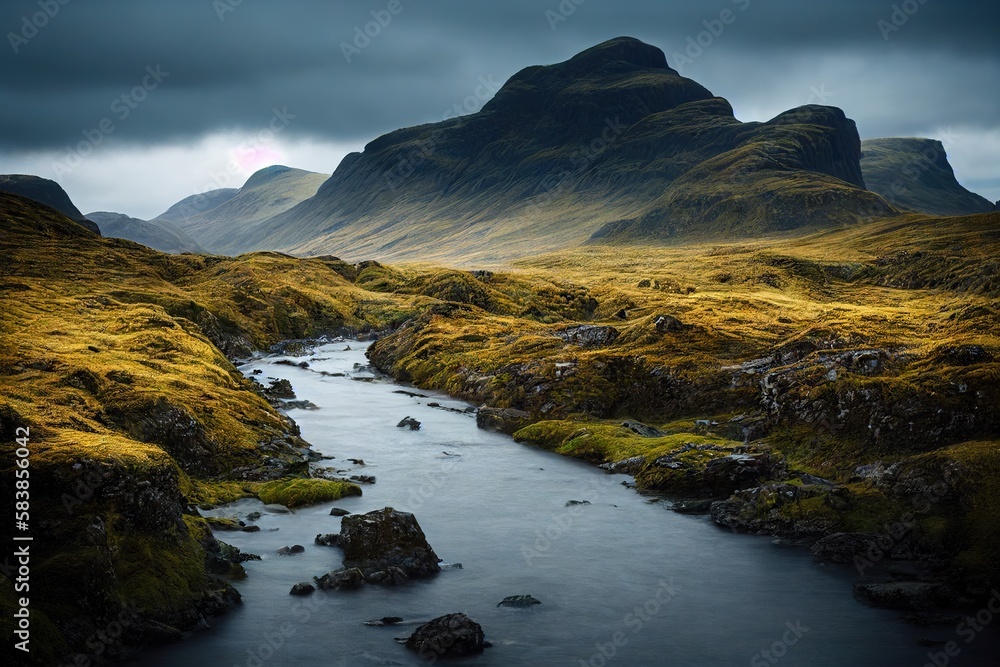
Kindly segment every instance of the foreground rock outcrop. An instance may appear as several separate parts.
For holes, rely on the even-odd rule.
[[[440,560],[429,544],[414,515],[388,507],[383,509],[360,515],[345,516],[342,520],[339,544],[344,550],[344,567],[360,569],[367,581],[391,580],[397,569],[407,577],[424,577],[440,572]]]
[[[405,641],[405,647],[417,651],[421,658],[432,660],[440,658],[461,657],[482,653],[486,647],[484,632],[480,625],[462,613],[454,613],[436,618],[418,627]]]

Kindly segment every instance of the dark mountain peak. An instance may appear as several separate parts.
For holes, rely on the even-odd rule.
[[[867,139],[862,142],[862,154],[860,162],[869,189],[882,195],[897,207],[937,215],[964,215],[989,212],[997,209],[991,202],[963,187],[956,178],[943,143],[935,139],[909,137]]]
[[[642,68],[670,70],[664,52],[658,48],[631,37],[624,36],[610,40],[587,49],[561,64],[563,68],[577,75],[583,75],[610,65],[628,65],[633,67]]]
[[[86,218],[73,203],[68,195],[59,184],[54,181],[33,175],[16,174],[0,175],[0,191],[22,196],[49,207],[61,213],[94,233],[100,233],[96,224]]]

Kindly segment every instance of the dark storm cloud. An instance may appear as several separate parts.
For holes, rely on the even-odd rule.
[[[894,3],[864,1],[728,0],[690,2],[583,0],[539,1],[399,0],[402,10],[348,63],[341,47],[378,12],[384,14],[390,0],[357,2],[233,0],[116,0],[9,0],[0,5],[0,31],[7,35],[0,47],[1,148],[23,150],[62,148],[107,116],[117,124],[109,143],[149,143],[196,138],[217,130],[264,127],[276,106],[296,115],[288,134],[351,141],[367,140],[394,128],[438,119],[447,108],[472,93],[481,75],[503,80],[527,65],[560,61],[593,44],[626,33],[663,48],[672,64],[695,51],[691,47],[726,9],[736,17],[682,71],[743,109],[765,108],[770,98],[806,103],[811,85],[826,85],[835,93],[827,103],[845,107],[867,135],[913,133],[942,123],[995,127],[1000,96],[997,89],[999,8],[993,3],[905,0]],[[113,104],[142,83],[149,65],[170,73],[125,119],[117,119]],[[23,19],[41,12],[40,5],[60,8],[26,43],[8,37],[22,33]],[[852,58],[861,64],[853,70],[835,66]]]

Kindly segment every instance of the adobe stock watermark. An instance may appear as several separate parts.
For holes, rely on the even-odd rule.
[[[891,12],[888,19],[880,19],[875,23],[885,41],[889,41],[892,35],[902,29],[909,21],[929,0],[904,0],[904,2],[891,5]]]
[[[8,32],[7,36],[12,49],[15,55],[19,53],[21,48],[26,45],[60,13],[62,7],[68,4],[72,0],[38,0],[37,5],[40,11],[22,16],[19,32]]]
[[[560,25],[568,20],[576,11],[578,7],[584,4],[587,0],[561,0],[557,7],[548,10],[543,14],[550,26],[552,31],[556,31]]]
[[[339,45],[347,63],[350,64],[355,56],[359,55],[374,42],[392,22],[394,18],[405,10],[404,0],[388,0],[384,8],[370,11],[372,20],[354,27],[353,38],[350,42],[342,41]]]
[[[243,0],[213,0],[212,6],[221,22],[224,22],[226,14],[234,11],[243,3]]]
[[[956,627],[955,632],[962,639],[966,645],[970,644],[991,624],[1000,612],[1000,591],[993,589],[990,598],[980,610],[973,616],[965,616]],[[952,659],[958,657],[962,651],[962,647],[955,639],[945,643],[941,651],[931,651],[927,653],[928,660],[923,667],[946,667],[951,663]]]
[[[707,19],[702,22],[705,29],[693,36],[687,36],[686,47],[683,52],[676,51],[671,54],[671,65],[683,76],[684,68],[692,64],[698,59],[723,35],[727,28],[735,23],[740,13],[745,12],[751,5],[752,0],[731,0],[732,4],[736,6],[738,12],[728,8],[722,10],[717,18]]]
[[[441,128],[437,129],[428,138],[418,142],[384,174],[389,189],[395,191],[411,176],[416,172],[417,168],[436,153],[446,133],[461,126],[463,122],[462,117],[476,113],[485,105],[503,85],[494,79],[493,74],[478,77],[477,84],[472,93],[462,100],[445,109],[441,116],[441,122],[458,118],[459,122],[445,129]]]
[[[805,635],[811,629],[802,625],[801,621],[797,620],[795,622],[789,621],[785,624],[786,629],[779,639],[775,640],[771,645],[754,654],[750,661],[751,667],[767,667],[778,664],[788,653],[791,647],[795,646]]]
[[[117,129],[116,120],[120,123],[126,121],[130,116],[148,97],[150,93],[158,88],[169,76],[169,72],[163,71],[158,63],[157,66],[146,66],[146,73],[139,84],[113,100],[110,106],[111,116],[102,117],[94,127],[82,130],[83,139],[74,146],[65,146],[66,155],[62,160],[53,162],[52,167],[57,176],[68,174],[76,168]]]
[[[661,579],[655,593],[648,599],[642,603],[637,605],[622,618],[621,624],[622,628],[613,632],[606,642],[597,641],[594,645],[594,651],[588,659],[579,659],[578,667],[605,667],[620,654],[630,641],[629,633],[636,635],[643,631],[646,627],[678,593],[672,577],[667,580]]]

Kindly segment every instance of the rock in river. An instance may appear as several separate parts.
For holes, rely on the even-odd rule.
[[[289,594],[295,596],[302,596],[310,594],[315,591],[315,587],[310,582],[299,582],[292,586]]]
[[[501,602],[496,605],[499,607],[526,608],[542,603],[531,595],[517,595],[504,598]]]
[[[330,509],[330,516],[343,517],[351,514],[351,512],[340,508],[335,507]]]
[[[405,642],[406,647],[418,652],[422,658],[432,660],[439,658],[467,656],[482,653],[486,646],[482,627],[462,613],[455,613],[436,618],[418,627]]]
[[[404,428],[408,427],[410,430],[415,431],[420,429],[421,423],[409,416],[406,417],[396,424],[398,428]]]
[[[440,571],[439,559],[429,544],[414,515],[388,507],[361,515],[351,515],[343,518],[341,523],[340,546],[345,550],[344,565],[349,568],[359,568],[367,579],[391,568],[399,568],[407,577],[424,577]]]
[[[342,568],[327,573],[321,577],[314,578],[318,588],[325,590],[346,590],[359,588],[365,584],[365,579],[360,569],[354,568]]]

